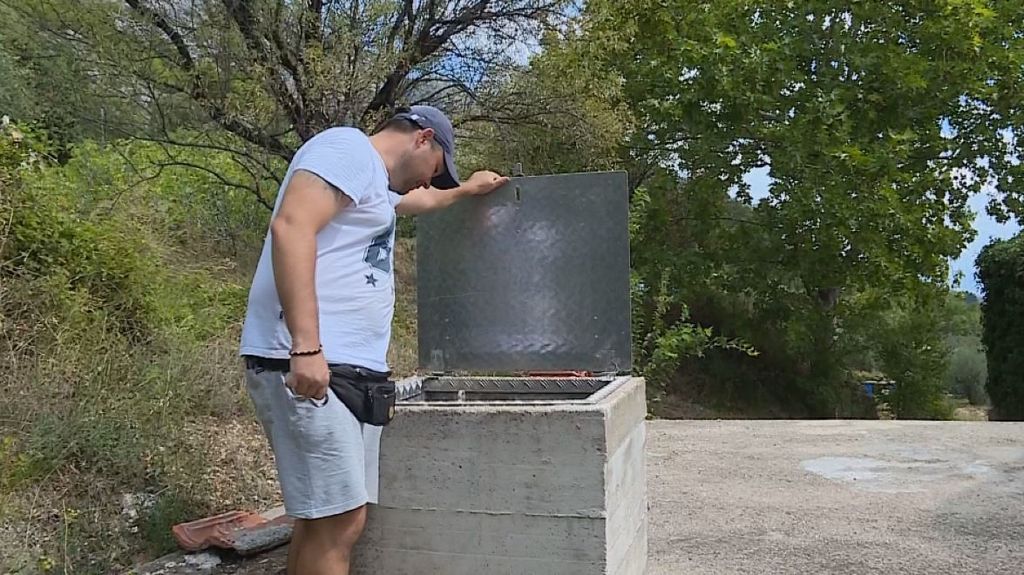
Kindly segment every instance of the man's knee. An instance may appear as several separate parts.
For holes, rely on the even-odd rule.
[[[349,553],[362,534],[366,521],[366,505],[342,514],[316,519],[302,519],[296,520],[296,527],[301,523],[302,538],[307,541],[304,543],[320,546],[326,546]]]

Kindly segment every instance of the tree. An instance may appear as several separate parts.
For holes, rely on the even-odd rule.
[[[474,120],[466,129],[470,155],[467,162],[475,167],[510,167],[519,162],[526,174],[542,174],[637,168],[629,161],[627,143],[633,131],[633,116],[622,100],[620,85],[577,45],[563,35],[550,33],[542,39],[540,52],[530,60],[528,67],[510,74],[494,77],[482,85],[469,117]],[[641,174],[632,171],[630,183],[635,186]]]
[[[1022,326],[1024,315],[1024,235],[1019,235],[1009,240],[998,240],[986,246],[977,259],[978,276],[983,290],[982,314],[983,322],[983,332],[982,339],[985,346],[988,369],[986,389],[993,405],[993,416],[998,419],[1024,420],[1024,330]]]
[[[1020,202],[1024,170],[1015,160],[1024,130],[1024,89],[1020,80],[1024,56],[1024,5],[1014,1],[978,2],[898,3],[878,0],[850,5],[830,0],[799,3],[736,0],[708,3],[685,0],[618,2],[590,2],[592,41],[609,46],[607,61],[622,76],[627,97],[644,121],[650,142],[675,154],[675,167],[693,183],[725,191],[734,188],[739,198],[750,202],[745,176],[752,169],[767,168],[772,179],[768,197],[756,205],[766,224],[784,233],[782,264],[798,273],[807,290],[827,304],[837,290],[878,283],[945,282],[947,258],[958,254],[972,235],[967,199],[992,180],[998,183],[1002,200],[990,206],[1000,217],[1024,215]]]
[[[1021,69],[1024,62],[1024,6],[1015,1],[861,2],[855,4],[826,0],[798,3],[761,0],[640,0],[627,3],[597,0],[587,3],[582,44],[604,48],[596,53],[604,68],[618,75],[642,136],[634,140],[633,154],[662,153],[664,166],[684,179],[681,188],[669,186],[651,194],[666,194],[654,202],[665,212],[647,247],[651,270],[702,270],[734,297],[730,305],[748,305],[753,317],[774,317],[777,338],[768,345],[796,352],[808,393],[841,379],[846,355],[860,335],[851,331],[854,310],[843,301],[871,291],[918,306],[932,301],[931,289],[945,289],[948,259],[959,254],[973,235],[968,199],[993,183],[997,188],[988,209],[999,218],[1022,217],[1022,165],[1018,162],[1024,115]],[[729,222],[734,240],[714,234],[743,255],[696,267],[687,246],[710,242],[670,226],[708,227],[700,222]],[[680,309],[700,279],[676,272],[663,287]],[[915,358],[889,352],[890,367],[899,362],[939,369],[927,344]],[[746,179],[753,170],[763,170],[771,179],[766,198],[753,199]],[[749,215],[739,218],[730,213],[730,197],[752,206]],[[881,303],[869,313],[884,314]],[[699,198],[696,211],[687,198]],[[694,318],[701,311],[688,304]]]
[[[56,158],[63,162],[69,158],[71,145],[89,138],[108,142],[115,134],[111,127],[139,121],[137,107],[128,101],[111,97],[112,87],[91,73],[91,68],[79,58],[73,47],[56,41],[51,36],[34,34],[25,29],[17,11],[0,3],[0,85],[0,114],[6,115],[23,126],[34,126],[43,130],[54,147]],[[83,86],[89,86],[88,90],[78,89]]]
[[[974,405],[985,405],[988,401],[985,389],[985,385],[987,377],[985,355],[981,349],[962,347],[954,350],[950,360],[950,366],[947,375],[947,385],[951,392],[960,396],[965,397]]]
[[[942,286],[928,286],[893,302],[873,332],[881,369],[896,384],[889,401],[895,416],[901,418],[947,419],[952,416],[952,409],[945,399],[946,386],[943,376],[948,370],[948,349],[944,343],[941,326],[945,313],[945,294]]]
[[[231,152],[252,177],[245,184],[259,194],[260,182],[281,177],[281,161],[287,161],[301,143],[330,125],[352,125],[370,129],[397,105],[430,102],[458,113],[472,105],[482,81],[497,71],[515,67],[518,53],[546,26],[558,24],[569,0],[372,0],[368,1],[202,0],[187,3],[176,0],[75,1],[37,0],[4,2],[30,36],[42,34],[57,45],[74,53],[89,73],[110,88],[109,99],[132,102],[141,111],[144,122],[115,126],[121,134],[159,141],[167,145],[166,166],[184,164],[176,148],[192,146]],[[183,127],[204,129],[185,140],[177,131]],[[200,163],[191,167],[211,171]]]
[[[981,339],[982,329],[980,308],[977,296],[969,292],[950,292],[947,296],[942,314],[943,320],[942,330],[949,350],[949,368],[946,375],[946,386],[950,392],[960,397],[966,397],[973,405],[985,405],[989,402],[985,393],[986,371],[986,360]]]

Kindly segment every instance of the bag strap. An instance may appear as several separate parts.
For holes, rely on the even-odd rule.
[[[363,367],[350,364],[329,364],[329,368],[332,373],[338,376],[354,381],[360,381],[380,383],[387,382],[391,375],[391,371],[382,372]]]

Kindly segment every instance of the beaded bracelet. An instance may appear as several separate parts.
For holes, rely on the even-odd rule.
[[[289,354],[291,356],[309,356],[316,355],[322,352],[322,345],[313,350],[297,351],[290,351]]]

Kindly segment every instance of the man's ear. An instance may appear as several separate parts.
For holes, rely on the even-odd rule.
[[[434,132],[433,128],[425,128],[418,132],[417,139],[417,144],[426,144],[433,140],[434,136]]]

